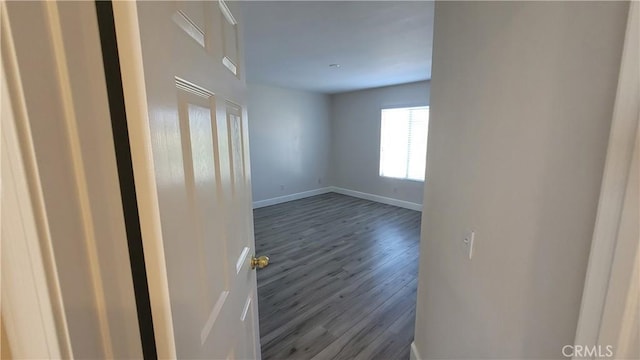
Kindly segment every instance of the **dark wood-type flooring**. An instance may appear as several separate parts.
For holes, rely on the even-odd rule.
[[[420,218],[419,212],[333,193],[330,193],[254,210],[256,254],[270,256],[271,264],[266,268],[258,271],[258,297],[262,354],[264,359],[408,359],[414,328],[419,246]]]

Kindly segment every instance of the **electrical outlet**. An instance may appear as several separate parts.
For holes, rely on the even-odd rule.
[[[285,186],[284,185],[280,185],[280,189],[282,192],[285,188]]]
[[[475,233],[474,231],[469,231],[471,232],[467,232],[465,236],[463,241],[468,251],[468,256],[470,260],[471,260],[473,256]]]

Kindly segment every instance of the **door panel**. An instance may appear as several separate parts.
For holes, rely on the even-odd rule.
[[[221,25],[221,29],[223,49],[223,63],[231,73],[237,76],[238,74],[238,36],[237,21],[228,7],[225,2],[218,2],[220,12],[222,16],[220,20]]]
[[[225,2],[139,2],[138,9],[150,128],[155,169],[177,355],[181,358],[247,359],[259,357],[255,272],[249,267],[254,248],[244,77],[241,68],[241,40],[239,29],[239,15]]]

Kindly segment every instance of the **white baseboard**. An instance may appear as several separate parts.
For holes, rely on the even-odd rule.
[[[422,206],[421,204],[395,199],[367,193],[357,191],[333,186],[329,187],[321,188],[302,192],[253,202],[253,208],[255,209],[300,199],[317,195],[333,192],[372,201],[400,207],[422,212]]]
[[[410,360],[421,360],[421,358],[417,348],[414,341],[413,343],[412,341],[411,345]]]
[[[422,211],[422,205],[417,203],[410,202],[381,196],[338,187],[334,186],[330,187],[331,191],[341,194],[355,197],[363,199],[386,204],[400,207],[405,208],[412,210],[418,211]]]
[[[257,201],[253,201],[253,207],[254,209],[273,205],[291,201],[313,196],[327,193],[332,191],[331,187],[324,187],[326,188],[321,188],[287,195],[274,198]]]

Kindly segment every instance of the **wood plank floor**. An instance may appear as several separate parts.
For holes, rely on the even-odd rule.
[[[271,264],[258,272],[258,297],[262,359],[409,359],[410,342],[413,340],[421,216],[419,212],[333,193],[330,193],[254,210],[256,253],[270,256]]]

